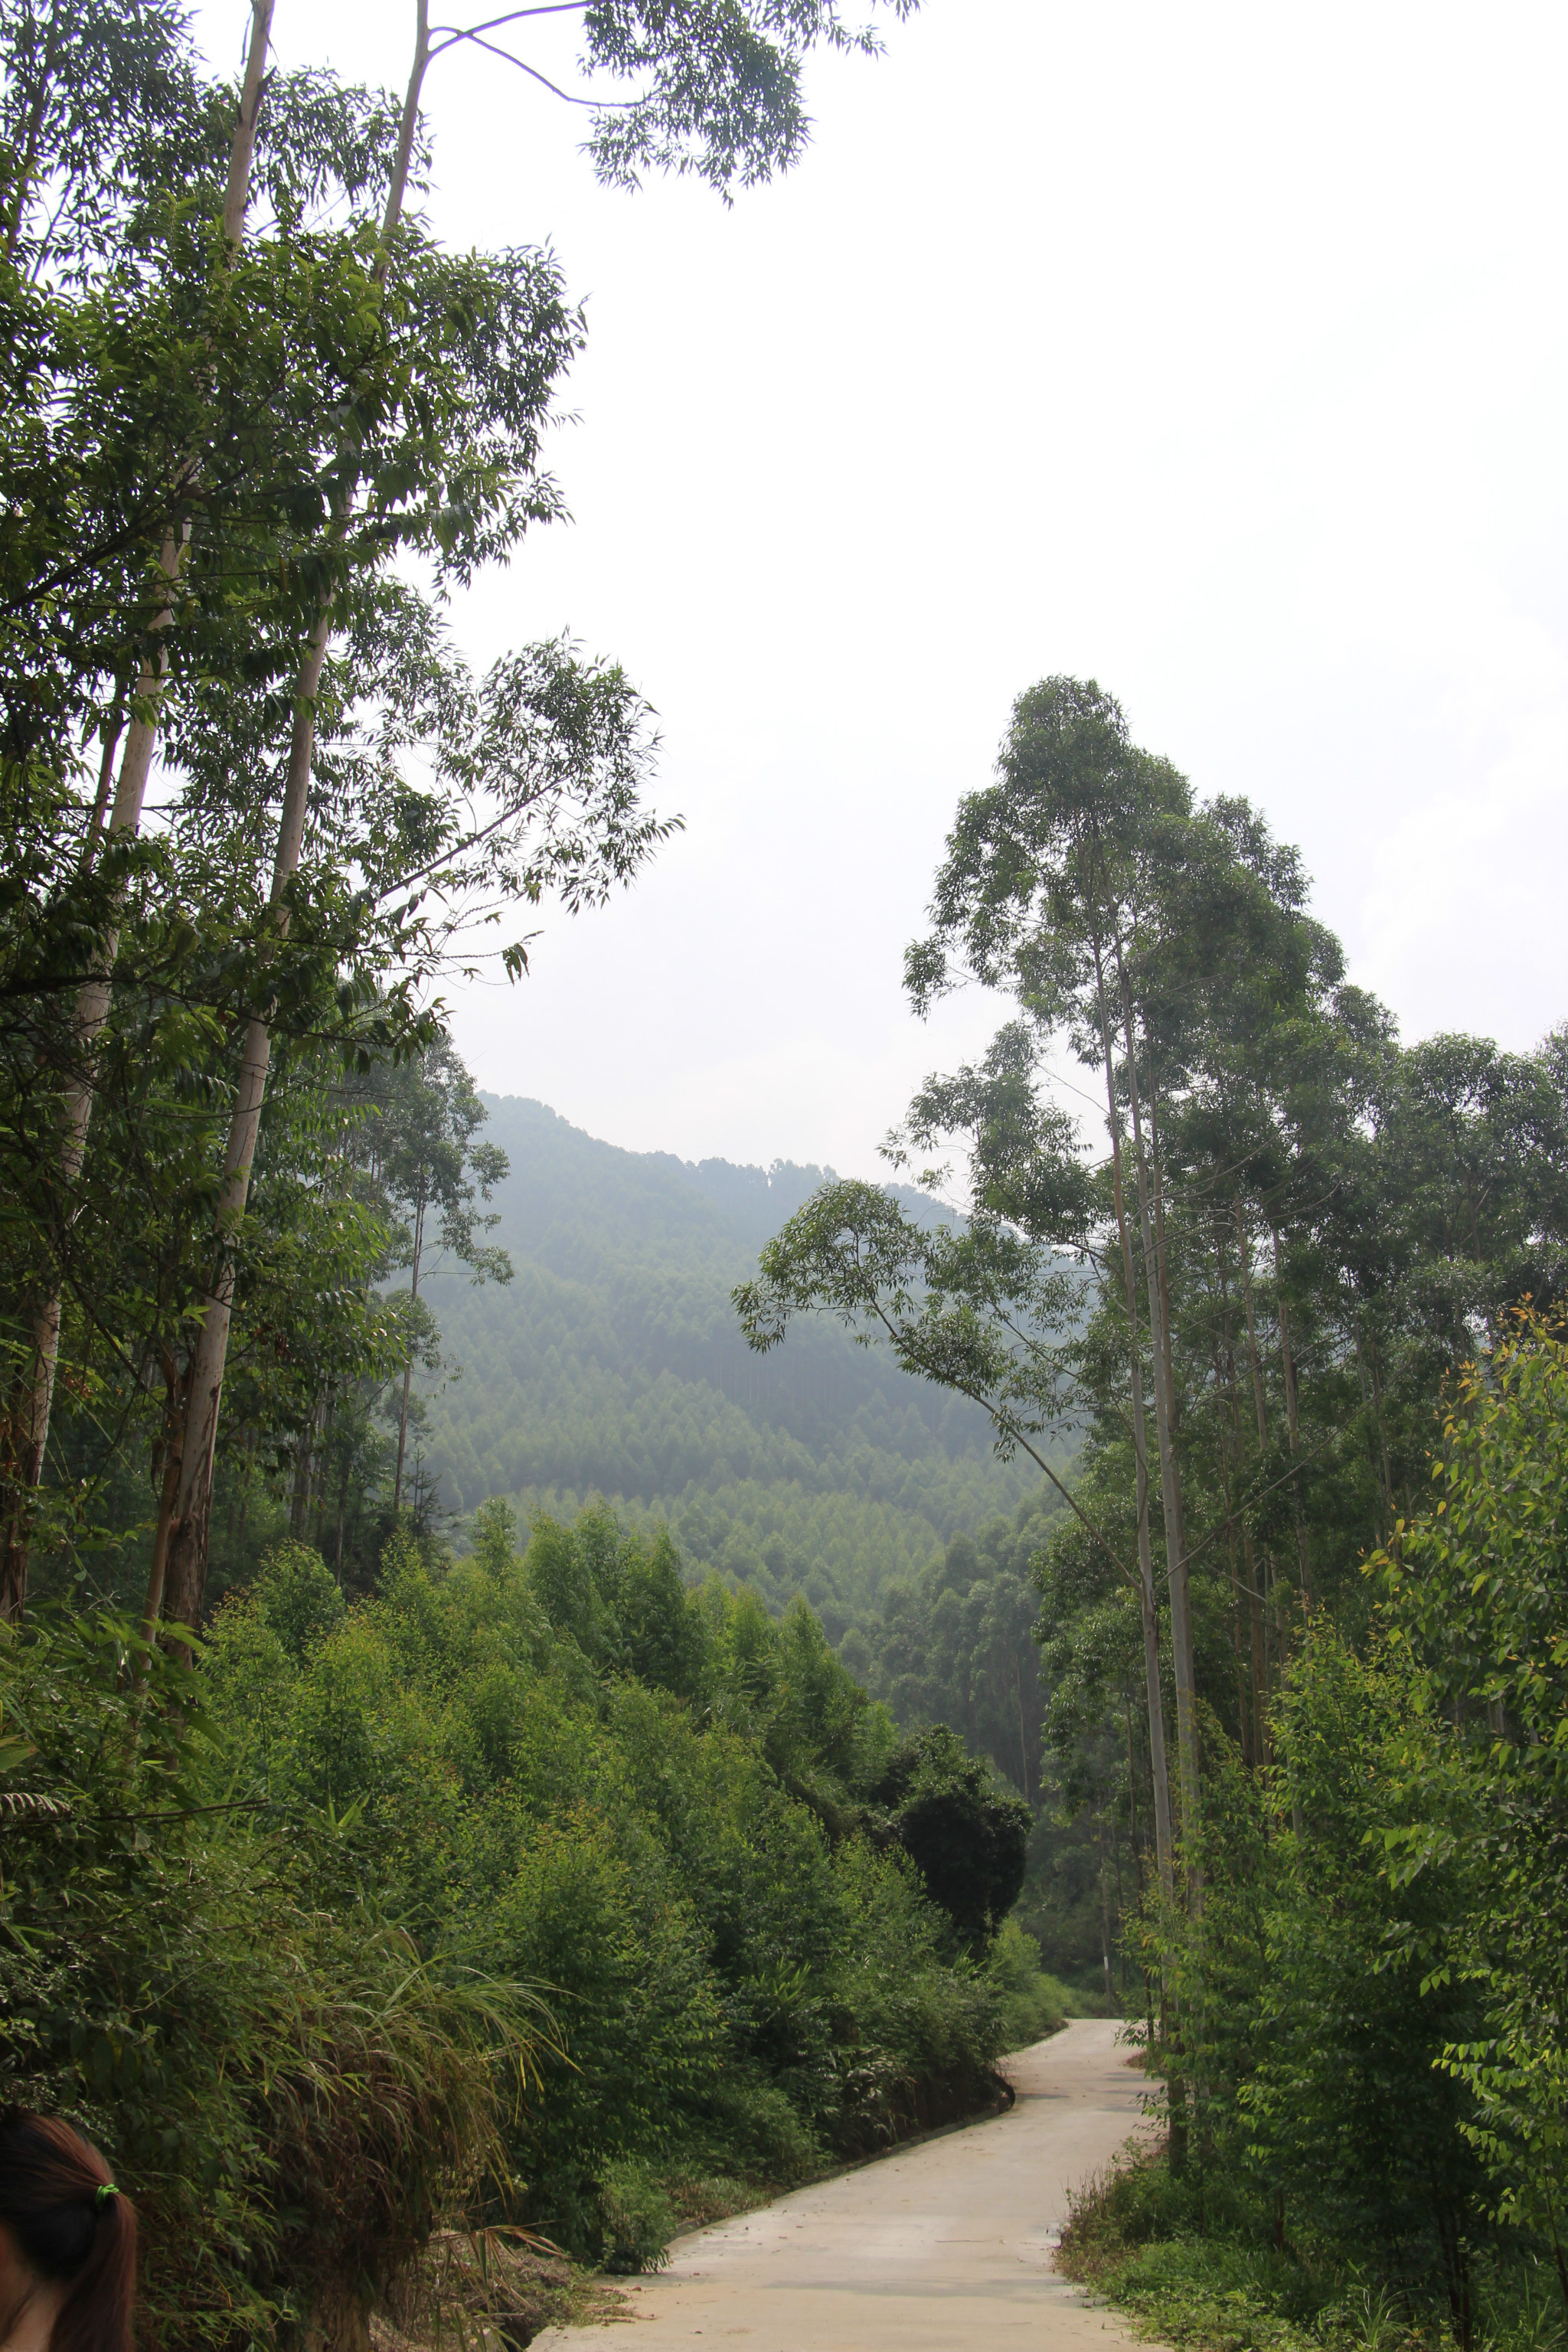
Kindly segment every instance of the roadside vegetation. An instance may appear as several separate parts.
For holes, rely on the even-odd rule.
[[[1005,2100],[996,2057],[1060,2023],[1061,1998],[1007,1914],[1023,1877],[1028,1810],[945,1731],[903,1738],[838,1664],[804,1602],[773,1620],[752,1594],[685,1583],[673,1545],[626,1534],[603,1509],[567,1528],[542,1521],[521,1549],[505,1505],[482,1512],[466,1559],[395,1538],[375,1595],[352,1603],[308,1547],[280,1546],[253,1586],[218,1607],[194,1668],[135,1643],[112,1620],[44,1612],[0,1654],[7,1818],[0,2040],[11,2094],[77,2115],[110,2148],[145,2218],[148,2326],[220,2343],[298,2324],[345,2326],[388,2300],[437,2226],[521,2228],[613,2273],[656,2263],[672,2232]]]

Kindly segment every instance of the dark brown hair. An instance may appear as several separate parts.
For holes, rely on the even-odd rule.
[[[132,2204],[121,2193],[100,2194],[112,2186],[110,2169],[100,2151],[68,2125],[14,2107],[0,2115],[0,2221],[14,2233],[26,2263],[44,2279],[67,2284],[68,2290],[51,2333],[49,2352],[131,2352],[136,2251],[136,2219]],[[0,2327],[8,2328],[16,2315],[0,2314]]]

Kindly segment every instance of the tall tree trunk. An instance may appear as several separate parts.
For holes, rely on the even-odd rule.
[[[1194,1649],[1178,1470],[1173,1440],[1173,1400],[1170,1385],[1171,1358],[1164,1321],[1165,1287],[1155,1245],[1147,1156],[1143,1137],[1131,990],[1118,944],[1116,958],[1121,1005],[1141,1233],[1152,1343],[1156,1430],[1160,1461],[1177,1711],[1178,1755],[1184,1839],[1195,1840],[1200,1820],[1200,1800]],[[1201,1883],[1194,1865],[1188,1869],[1188,1892],[1194,1909],[1201,1903]]]
[[[392,240],[401,222],[425,75],[430,59],[428,0],[416,0],[416,44],[400,124],[382,228],[381,247],[376,276],[383,282],[389,264]]]
[[[400,1508],[411,1398],[411,1386],[413,1361],[413,1338],[411,1330],[409,1349],[405,1362],[401,1400],[393,1505],[395,1513]],[[411,1268],[411,1302],[416,1302],[421,1265],[425,1202],[422,1196],[416,1202]]]
[[[314,1488],[315,1519],[312,1548],[324,1558],[324,1547],[328,1502],[328,1483],[332,1434],[335,1423],[335,1402],[331,1391],[322,1401],[318,1416],[318,1437]]]
[[[232,1239],[245,1213],[269,1067],[270,1034],[266,1020],[256,1015],[247,1023],[231,1120],[216,1220],[220,1269],[207,1297],[191,1367],[191,1406],[171,1538],[165,1616],[174,1622],[198,1626],[205,1584],[215,1453],[235,1286]],[[306,820],[314,738],[315,698],[329,636],[329,614],[323,610],[316,625],[298,686],[289,756],[275,858],[270,900],[281,931],[287,928],[286,896],[300,861]]]
[[[1244,1512],[1238,1515],[1243,1548],[1248,1609],[1254,1753],[1257,1763],[1267,1764],[1269,1759],[1268,1731],[1268,1684],[1266,1617],[1250,1524]],[[1231,1436],[1237,1478],[1241,1476],[1246,1457],[1223,1235],[1215,1231],[1215,1251],[1220,1283],[1226,1390],[1231,1423]]]
[[[1184,1560],[1186,1555],[1184,1510],[1175,1444],[1179,1419],[1177,1390],[1173,1357],[1173,1322],[1165,1223],[1163,1159],[1158,1123],[1158,1092],[1151,1056],[1149,1102],[1154,1223],[1154,1245],[1160,1288],[1163,1364],[1173,1458],[1178,1471],[1174,1490],[1176,1534]]]
[[[275,0],[252,0],[250,34],[236,125],[232,138],[224,215],[224,232],[230,247],[237,249],[244,238],[253,164],[256,136]]]
[[[1239,1194],[1232,1202],[1244,1303],[1249,1366],[1254,1399],[1260,1457],[1268,1453],[1266,1396],[1260,1353],[1258,1345],[1251,1276],[1252,1260],[1252,1242]]]
[[[316,1412],[314,1406],[297,1448],[294,1481],[290,1503],[289,1535],[297,1541],[304,1541],[308,1522],[316,1430]]]
[[[100,971],[78,990],[73,1023],[71,1073],[60,1098],[57,1167],[60,1232],[54,1261],[35,1297],[31,1350],[11,1420],[11,1470],[5,1483],[0,1538],[0,1619],[18,1622],[24,1611],[36,1493],[43,1479],[62,1326],[70,1198],[80,1176],[94,1098],[93,1055],[110,1008],[117,933],[111,929],[100,942]],[[151,766],[164,663],[155,636],[137,682],[133,716],[109,820],[108,834],[138,831]],[[149,627],[156,634],[168,626],[172,608],[168,593],[183,554],[183,541],[171,528],[162,544],[159,562],[165,586]]]
[[[236,1559],[242,1559],[251,1496],[257,1445],[257,1433],[253,1427],[247,1433],[241,1460],[239,1480],[239,1506],[234,1540]]]
[[[1261,1353],[1258,1343],[1252,1283],[1253,1245],[1239,1194],[1233,1204],[1240,1264],[1249,1366],[1254,1399],[1260,1466],[1267,1454],[1268,1444],[1265,1383]],[[1268,1601],[1265,1612],[1279,1642],[1281,1665],[1289,1654],[1285,1617],[1279,1599],[1281,1588],[1271,1550],[1264,1551],[1264,1580]]]
[[[346,1502],[351,1475],[351,1458],[346,1450],[343,1456],[338,1493],[336,1521],[335,1563],[335,1578],[341,1589],[342,1581]]]
[[[1167,1902],[1173,1900],[1173,1845],[1150,1528],[1149,1481],[1137,1288],[1125,1202],[1120,1110],[1116,1101],[1114,1055],[1103,971],[1097,941],[1095,951],[1112,1161],[1113,1193],[1123,1271],[1129,1343],[1129,1369],[1134,1444],[1140,1591],[1158,1864],[1163,1895]]]
[[[270,1034],[266,1017],[259,1013],[249,1022],[225,1161],[225,1175],[216,1223],[221,1262],[197,1344],[186,1458],[175,1507],[177,1523],[171,1539],[168,1615],[183,1624],[199,1622],[206,1579],[214,1465],[234,1292],[234,1265],[227,1244],[245,1212],[269,1064]],[[331,602],[318,614],[296,682],[292,736],[274,872],[272,904],[278,906],[298,867],[302,845],[313,754],[315,704],[331,627]],[[384,285],[405,201],[423,82],[429,59],[428,0],[416,0],[416,37],[374,272],[377,287]]]
[[[1237,1517],[1235,1506],[1230,1433],[1222,1424],[1217,1454],[1226,1518],[1226,1549],[1232,1596],[1232,1642],[1243,1764],[1250,1769],[1258,1761],[1250,1690],[1250,1675],[1243,1637],[1243,1590],[1237,1552]],[[1225,1394],[1226,1377],[1217,1348],[1213,1359],[1216,1394]]]
[[[1101,1906],[1102,1958],[1108,2010],[1114,2014],[1116,2000],[1111,1959],[1110,1912],[1105,1811],[1102,1805],[1098,1817]]]
[[[34,1495],[43,1477],[62,1323],[62,1268],[58,1265],[35,1318],[31,1370],[26,1380],[16,1433],[17,1482],[0,1502],[0,1619],[16,1622],[24,1610]],[[189,531],[170,527],[160,548],[159,565],[163,577],[149,631],[154,635],[138,677],[121,768],[108,825],[108,834],[138,832],[153,761],[166,663],[158,637],[172,619],[174,584],[184,556]],[[108,1013],[118,937],[112,929],[102,942],[101,971],[79,992],[75,1018],[75,1067],[62,1100],[59,1171],[62,1200],[73,1191],[80,1172],[94,1099],[93,1055]],[[232,137],[224,221],[231,250],[243,237],[257,123],[274,0],[253,0],[251,32],[238,110]],[[96,805],[84,852],[84,872],[91,866],[100,818]]]
[[[166,1375],[166,1395],[159,1503],[142,1624],[142,1639],[149,1646],[153,1639],[161,1610],[166,1576],[169,1519],[168,1504],[179,1477],[186,1391],[172,1365]],[[146,1683],[149,1663],[145,1654],[137,1660],[132,1675],[133,1685],[140,1690]]]
[[[1271,1228],[1275,1268],[1276,1296],[1286,1402],[1289,1444],[1293,1463],[1292,1495],[1304,1610],[1310,1614],[1313,1603],[1309,1540],[1305,1518],[1299,1457],[1299,1394],[1296,1370],[1291,1346],[1288,1306],[1283,1289],[1281,1241],[1279,1232]]]
[[[1392,1473],[1384,1416],[1379,1351],[1375,1334],[1369,1331],[1365,1351],[1365,1360],[1371,1384],[1371,1392],[1379,1452],[1383,1495],[1388,1527],[1392,1528],[1395,1509],[1392,1483]]]

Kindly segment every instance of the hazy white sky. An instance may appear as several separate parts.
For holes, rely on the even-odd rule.
[[[591,326],[552,458],[574,513],[458,608],[458,635],[476,662],[568,625],[589,649],[617,656],[658,710],[666,748],[658,799],[689,827],[626,899],[577,923],[552,919],[525,984],[452,992],[458,1040],[483,1085],[540,1098],[616,1143],[741,1160],[818,1159],[863,1173],[919,1077],[983,1041],[991,1009],[959,1003],[924,1028],[903,1007],[899,974],[958,794],[984,782],[1015,693],[1047,671],[1092,675],[1121,698],[1138,739],[1178,762],[1201,792],[1247,793],[1307,855],[1321,914],[1412,1036],[1462,1026],[1523,1046],[1568,1013],[1563,879],[1568,872],[1568,310],[1563,299],[1568,16],[1559,5],[1295,6],[929,0],[878,62],[823,60],[811,74],[816,143],[791,177],[724,209],[690,185],[603,193],[577,151],[582,121],[506,67],[458,51],[432,70],[436,226],[455,243],[552,242]],[[413,0],[278,0],[278,54],[403,85]],[[216,62],[237,64],[248,8],[205,0],[201,27]],[[569,71],[569,29],[529,53]]]

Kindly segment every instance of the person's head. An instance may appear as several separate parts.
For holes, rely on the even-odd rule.
[[[0,2338],[8,2336],[29,2304],[48,2301],[57,2306],[48,2341],[49,2352],[129,2352],[135,2278],[136,2223],[133,2207],[115,2188],[108,2167],[97,2148],[63,2123],[15,2108],[0,2113],[0,2227],[5,2230],[12,2275],[0,2315]]]

